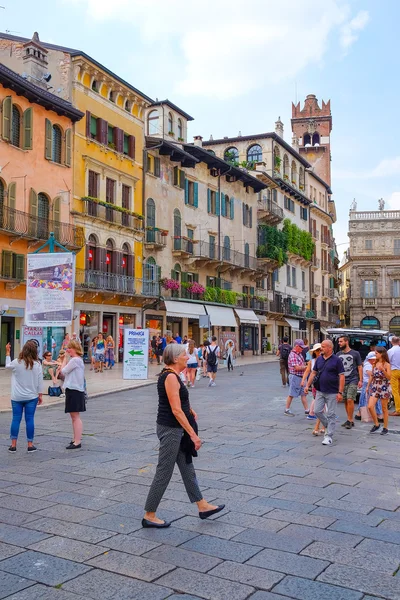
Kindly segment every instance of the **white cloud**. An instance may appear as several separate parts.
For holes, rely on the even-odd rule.
[[[335,170],[335,176],[339,179],[368,179],[388,177],[392,177],[400,175],[400,156],[392,158],[386,158],[381,160],[377,165],[377,166],[371,169],[363,171],[348,171],[339,169]]]
[[[400,192],[393,192],[389,198],[388,201],[388,208],[392,209],[393,210],[400,210]]]
[[[112,20],[132,25],[132,36],[139,36],[143,47],[140,59],[145,70],[162,79],[167,71],[174,81],[175,92],[183,94],[227,99],[260,89],[265,85],[293,79],[306,67],[322,64],[331,37],[339,38],[346,47],[356,40],[358,33],[366,23],[369,14],[363,11],[353,18],[348,3],[344,0],[308,0],[304,3],[297,0],[282,0],[278,2],[254,0],[248,5],[230,0],[204,0],[200,3],[176,0],[172,3],[165,0],[154,0],[150,3],[128,0],[63,0],[81,4],[90,17],[91,23],[95,20],[104,22]],[[174,63],[179,65],[179,69],[170,70],[164,61],[162,49],[168,46],[167,55],[174,54]],[[137,65],[137,57],[133,57],[133,63]]]

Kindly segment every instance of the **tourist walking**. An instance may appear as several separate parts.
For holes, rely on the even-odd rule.
[[[197,372],[197,368],[199,367],[198,350],[195,346],[194,340],[189,340],[188,344],[188,348],[186,354],[188,359],[187,363],[186,370],[187,383],[188,387],[195,387],[195,380]]]
[[[43,403],[41,390],[42,384],[42,368],[38,358],[38,346],[32,341],[27,341],[23,347],[17,359],[11,360],[11,343],[6,343],[6,368],[12,369],[11,388],[12,422],[10,432],[11,444],[8,452],[13,453],[17,451],[17,443],[22,415],[25,414],[27,442],[29,454],[38,450],[33,444],[34,436],[34,417],[37,405]]]
[[[394,399],[395,406],[395,410],[389,414],[392,416],[400,416],[400,344],[400,338],[394,335],[391,339],[392,348],[389,349],[388,354],[390,362],[391,368],[391,386]]]
[[[90,361],[91,365],[90,370],[95,370],[96,368],[96,352],[97,336],[94,336],[92,340],[90,346]]]
[[[340,358],[333,353],[333,344],[331,340],[324,340],[321,344],[321,356],[316,360],[305,390],[307,394],[312,384],[317,389],[315,405],[315,414],[325,427],[325,434],[322,445],[331,445],[333,442],[333,436],[336,424],[336,410],[337,402],[341,401],[343,397],[343,391],[345,383],[345,376],[343,364]]]
[[[304,343],[302,339],[295,339],[294,346],[288,357],[289,383],[290,388],[288,397],[287,397],[285,410],[284,414],[293,418],[294,414],[290,409],[293,398],[300,396],[306,416],[309,414],[306,394],[302,385],[302,380],[306,367],[306,363],[302,351],[304,347]]]
[[[321,344],[317,342],[309,351],[311,358],[308,362],[302,380],[301,385],[305,388],[307,384],[307,381],[314,367],[316,360],[321,354]],[[314,437],[325,433],[325,429],[320,427],[320,420],[316,418],[315,411],[315,400],[317,391],[315,387],[312,387],[312,391],[313,399],[310,406],[309,413],[307,416],[308,420],[315,420],[315,424],[312,434],[313,432]]]
[[[160,441],[158,462],[155,475],[145,505],[145,513],[142,522],[142,527],[162,528],[169,527],[171,523],[160,519],[156,515],[157,509],[172,477],[175,465],[177,464],[190,501],[197,504],[200,518],[204,519],[223,510],[224,505],[217,506],[209,504],[204,498],[200,490],[191,456],[197,455],[202,443],[196,431],[197,427],[197,415],[190,405],[189,398],[189,392],[180,379],[180,374],[186,367],[188,359],[185,348],[179,344],[169,344],[162,355],[166,366],[162,371],[157,384],[158,396],[157,435]],[[191,444],[191,455],[187,455],[182,447]]]
[[[340,336],[338,342],[340,350],[335,354],[342,360],[345,376],[345,386],[343,392],[343,398],[345,405],[347,416],[347,420],[341,425],[347,429],[354,427],[354,405],[357,395],[357,389],[362,388],[363,372],[361,356],[359,352],[350,348],[348,336]]]
[[[288,342],[288,337],[284,336],[282,343],[278,347],[276,354],[279,358],[281,379],[282,379],[282,386],[284,387],[289,384],[289,377],[288,360],[290,353],[292,350],[292,346]]]
[[[103,367],[105,360],[105,343],[102,332],[99,332],[97,337],[95,351],[95,357],[96,361],[95,368],[95,372],[103,372]]]
[[[368,408],[374,423],[370,431],[371,434],[376,433],[380,430],[380,426],[376,411],[376,404],[379,399],[382,405],[383,419],[383,428],[380,435],[384,435],[388,433],[388,402],[391,396],[391,388],[390,384],[391,376],[391,368],[387,350],[383,347],[377,346],[375,350],[376,358],[375,364],[370,374],[366,392],[369,398],[368,403]]]
[[[233,372],[234,364],[234,358],[233,354],[234,350],[234,345],[233,343],[230,339],[227,343],[226,348],[226,362],[228,370],[228,372],[232,370]]]
[[[115,344],[113,339],[111,335],[110,335],[106,338],[105,347],[105,369],[110,370],[112,369],[115,364]]]
[[[82,421],[79,414],[86,411],[85,384],[84,365],[82,357],[83,353],[82,347],[78,341],[71,340],[68,346],[62,367],[61,372],[65,379],[64,383],[65,387],[65,413],[69,413],[72,421],[73,435],[73,439],[65,449],[76,449],[81,448],[81,442],[83,427]],[[71,359],[67,362],[67,353]]]
[[[217,344],[217,340],[216,336],[212,336],[212,340],[210,344],[206,346],[205,350],[207,365],[207,373],[210,379],[209,383],[209,387],[212,387],[216,385],[215,381],[217,373],[218,367],[218,361],[220,354],[220,349]]]

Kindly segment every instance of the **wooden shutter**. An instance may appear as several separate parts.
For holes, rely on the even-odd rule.
[[[99,118],[97,120],[97,140],[102,144],[103,144],[107,145],[108,141],[108,122],[103,119]]]
[[[254,296],[255,292],[255,288],[254,287],[250,287],[250,296]]]
[[[193,282],[197,282],[198,284],[199,280],[199,275],[198,273],[194,273],[192,274]]]
[[[207,209],[208,213],[211,213],[211,190],[209,189],[207,189]]]
[[[65,135],[65,165],[69,167],[71,166],[72,162],[72,132],[71,128],[70,128],[66,130]]]
[[[35,237],[37,236],[38,226],[38,195],[32,187],[30,190],[29,205],[29,211],[30,215],[29,224],[29,234]]]
[[[160,177],[160,159],[159,157],[155,157],[154,160],[154,174],[156,177]]]
[[[61,233],[61,221],[60,217],[61,205],[61,199],[60,197],[56,197],[53,202],[53,219],[54,223],[53,225],[54,229],[54,233],[57,241],[60,241]]]
[[[179,170],[177,166],[175,166],[173,170],[174,178],[174,185],[177,186],[179,185]]]
[[[181,272],[181,283],[187,283],[188,281],[188,273],[186,272]]]
[[[220,195],[218,191],[216,194],[216,213],[215,213],[218,217],[220,214]]]
[[[11,127],[12,105],[12,100],[11,96],[7,96],[3,101],[2,106],[2,136],[5,141],[10,141],[11,137]]]
[[[234,197],[231,197],[230,204],[230,219],[233,220],[234,218],[234,204],[235,200]]]
[[[221,193],[221,216],[226,216],[226,199],[225,194]]]
[[[121,260],[119,251],[113,250],[111,256],[111,272],[115,274],[119,274],[120,272],[120,268]]]
[[[198,184],[196,181],[194,184],[194,207],[198,208]]]
[[[27,150],[32,148],[32,144],[33,122],[33,111],[32,106],[24,111],[23,116],[23,149]]]
[[[116,127],[114,127],[113,132],[113,142],[115,146],[116,151],[120,153],[123,153],[123,132],[120,128]]]
[[[243,221],[243,225],[246,225],[246,207],[245,203],[242,203],[242,207]]]
[[[11,182],[8,187],[8,206],[10,209],[15,210],[16,206],[16,182]]]
[[[128,138],[128,154],[133,160],[135,157],[135,136],[131,135],[129,135]]]
[[[252,207],[250,207],[249,212],[249,227],[252,228]]]
[[[186,176],[184,171],[183,170],[179,170],[179,177],[180,185],[181,189],[185,189],[186,183]]]
[[[52,124],[50,120],[46,118],[45,123],[45,158],[48,160],[52,160]]]
[[[102,248],[102,247],[98,248],[97,246],[96,251],[96,270],[100,271],[101,272],[106,272],[106,256],[107,252],[106,248]]]
[[[7,250],[3,250],[2,253],[2,276],[6,278],[12,278],[13,262],[13,254],[12,252]]]
[[[184,201],[186,205],[189,204],[189,182],[186,178],[185,183],[185,188]]]
[[[91,115],[90,111],[86,111],[86,136],[87,138],[91,138]]]
[[[25,255],[21,254],[15,254],[14,257],[15,274],[15,278],[19,281],[23,281],[25,278]]]

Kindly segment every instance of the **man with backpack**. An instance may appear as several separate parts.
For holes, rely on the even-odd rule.
[[[216,342],[217,342],[217,337],[213,335],[211,343],[205,350],[207,366],[207,372],[210,379],[209,383],[209,387],[212,387],[216,385],[215,380],[217,372],[218,366],[218,359],[220,355],[220,349]]]
[[[292,350],[291,346],[288,342],[288,337],[285,336],[283,339],[283,343],[278,346],[278,350],[276,354],[280,359],[280,371],[282,382],[283,387],[289,384],[288,365],[288,361],[289,355]]]

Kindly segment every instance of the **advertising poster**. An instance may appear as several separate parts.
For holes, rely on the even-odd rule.
[[[124,329],[123,367],[123,379],[138,380],[147,379],[148,377],[149,334],[149,329],[137,329],[126,327]]]
[[[42,357],[43,351],[43,327],[35,327],[23,326],[22,333],[22,342],[21,349],[25,343],[30,340],[35,340],[38,346],[38,353],[39,357]]]
[[[75,259],[73,253],[40,253],[27,255],[27,266],[26,307],[25,324],[29,326],[40,326],[63,327],[70,325],[73,319]]]

